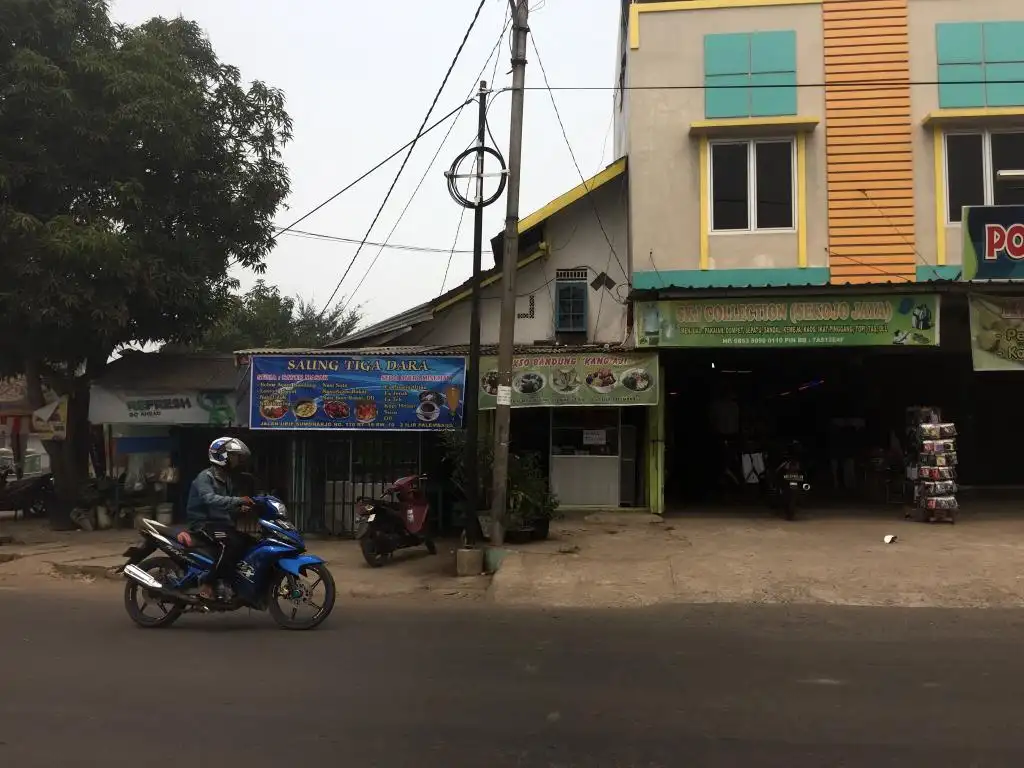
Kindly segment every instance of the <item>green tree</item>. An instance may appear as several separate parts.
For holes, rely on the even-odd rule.
[[[112,24],[105,0],[0,0],[0,283],[0,314],[7,330],[0,339],[0,374],[26,374],[31,397],[40,404],[44,385],[69,398],[68,440],[49,447],[60,496],[70,502],[86,472],[89,382],[101,372],[113,352],[128,344],[191,341],[211,325],[233,286],[227,270],[235,265],[260,271],[274,240],[273,219],[289,190],[288,174],[280,156],[292,127],[281,92],[258,82],[244,85],[237,69],[220,61],[197,25],[183,19],[154,19],[136,27]]]
[[[166,345],[163,349],[230,353],[235,351],[259,348],[319,348],[353,331],[362,319],[361,308],[347,308],[339,304],[332,309],[324,311],[311,302],[282,295],[277,287],[268,285],[262,280],[258,280],[252,289],[241,295],[231,295],[225,300],[223,314],[209,329],[193,343],[182,345]]]

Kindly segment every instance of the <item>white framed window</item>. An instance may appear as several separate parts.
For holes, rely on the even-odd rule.
[[[979,130],[971,132],[949,132],[944,134],[945,182],[948,226],[958,224],[962,221],[962,207],[967,206],[996,205],[1024,205],[1024,186],[1019,179],[998,179],[999,170],[1024,170],[1024,131]]]
[[[711,142],[709,148],[710,231],[714,233],[735,233],[765,231],[793,231],[795,227],[796,155],[793,138],[772,139],[717,141]]]

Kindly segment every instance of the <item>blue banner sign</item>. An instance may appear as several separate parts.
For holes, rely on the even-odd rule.
[[[1024,206],[1004,205],[1006,206],[964,207],[962,223],[963,243],[962,260],[963,264],[962,279],[966,281],[974,280],[1017,281],[1024,279]]]
[[[339,430],[370,429],[389,431],[450,429],[462,427],[466,364],[463,357],[350,356],[330,355],[275,355],[251,357],[251,429],[315,430]]]

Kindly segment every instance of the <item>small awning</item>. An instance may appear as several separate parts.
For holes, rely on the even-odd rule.
[[[943,109],[935,110],[927,114],[921,123],[925,126],[976,126],[980,124],[993,125],[1024,124],[1024,107],[991,107],[989,108]]]
[[[756,117],[701,120],[690,123],[689,135],[697,137],[709,136],[713,137],[720,136],[726,137],[735,136],[749,137],[774,134],[812,133],[820,123],[819,118],[802,116],[781,116],[779,117]]]

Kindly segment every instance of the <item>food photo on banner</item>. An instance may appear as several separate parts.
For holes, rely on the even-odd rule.
[[[276,355],[251,357],[251,429],[321,430],[371,429],[393,431],[461,428],[463,418],[466,362],[464,357],[346,356],[297,356]]]
[[[640,303],[637,308],[636,344],[639,348],[771,347],[937,346],[939,342],[939,297],[935,295],[879,295],[844,298],[822,296],[793,299],[725,299],[661,301]]]
[[[1014,297],[971,294],[969,298],[970,312],[970,325],[973,369],[977,371],[1024,371],[1024,297]]]
[[[656,354],[587,353],[589,354],[518,355],[513,359],[512,407],[610,406],[653,405],[658,404],[658,359]],[[480,409],[494,409],[497,403],[498,367],[496,358],[486,357],[481,360]]]

